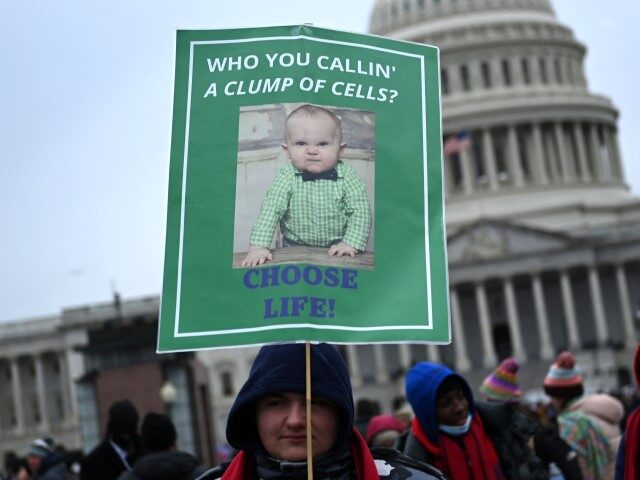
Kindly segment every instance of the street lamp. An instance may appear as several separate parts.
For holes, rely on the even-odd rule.
[[[172,408],[176,401],[178,395],[178,391],[176,387],[172,384],[170,380],[166,380],[160,388],[159,393],[161,399],[165,405],[168,411],[169,417],[172,417]]]

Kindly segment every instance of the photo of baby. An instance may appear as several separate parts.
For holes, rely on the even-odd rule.
[[[234,268],[254,267],[267,263],[313,263],[373,268],[373,221],[374,113],[350,109],[335,109],[309,104],[285,104],[241,110],[239,133],[238,178],[234,248]],[[266,175],[273,179],[265,185]],[[256,195],[260,204],[256,210]],[[279,135],[280,145],[274,144]],[[249,214],[243,207],[253,211]]]

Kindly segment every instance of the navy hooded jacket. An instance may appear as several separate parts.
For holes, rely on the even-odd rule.
[[[472,415],[474,411],[474,403],[472,391],[464,378],[443,365],[427,362],[421,362],[412,367],[406,375],[405,383],[407,399],[420,423],[423,430],[432,442],[437,443],[439,434],[436,410],[436,401],[438,392],[441,386],[447,379],[452,378],[458,379],[469,404],[469,411]]]
[[[268,395],[289,392],[304,395],[306,386],[305,367],[305,345],[292,343],[264,346],[259,352],[253,364],[248,379],[239,392],[229,414],[226,432],[228,443],[238,450],[256,450],[262,448],[256,424],[255,406],[257,400]],[[311,371],[312,397],[323,398],[333,402],[342,416],[336,446],[346,445],[351,432],[354,419],[354,406],[351,385],[346,364],[336,348],[328,344],[322,343],[311,345]]]

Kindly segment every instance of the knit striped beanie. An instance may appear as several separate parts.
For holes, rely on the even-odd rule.
[[[48,438],[40,438],[42,439],[37,439],[31,442],[28,448],[27,456],[34,456],[42,458],[46,457],[53,452],[53,443],[52,439]]]
[[[570,352],[564,351],[558,356],[556,361],[550,368],[544,380],[544,387],[545,393],[551,397],[570,398],[582,395],[584,393],[582,376],[573,356]]]
[[[519,383],[517,374],[519,367],[517,360],[513,358],[507,358],[490,374],[486,377],[480,387],[480,392],[483,397],[491,401],[513,401],[521,397],[522,393]]]

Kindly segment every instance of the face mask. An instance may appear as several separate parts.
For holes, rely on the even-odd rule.
[[[459,426],[441,425],[438,426],[439,430],[449,435],[456,436],[460,436],[468,432],[472,419],[472,415],[468,414],[465,424]]]

